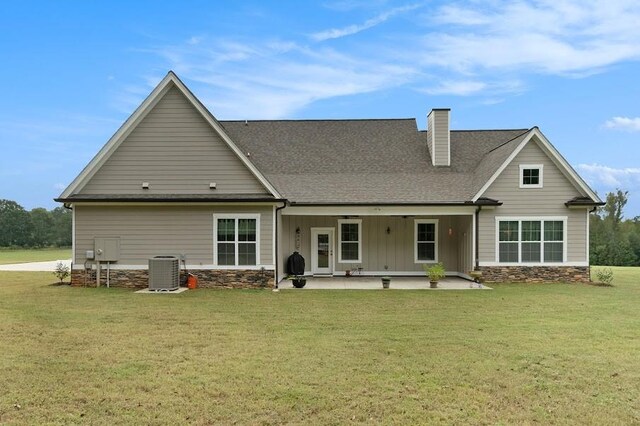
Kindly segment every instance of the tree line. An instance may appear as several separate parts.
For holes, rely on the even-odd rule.
[[[590,264],[595,265],[624,266],[640,266],[640,216],[623,220],[623,211],[628,199],[628,191],[619,190],[608,193],[606,199],[606,205],[597,209],[594,214],[590,214]]]
[[[55,247],[68,247],[72,245],[72,211],[63,207],[57,207],[52,210],[48,210],[44,208],[37,208],[27,211],[15,201],[0,199],[0,247],[32,248]]]

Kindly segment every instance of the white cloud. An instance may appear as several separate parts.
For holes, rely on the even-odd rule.
[[[209,106],[217,117],[227,119],[259,118],[268,119],[290,117],[298,110],[315,101],[328,98],[369,92],[399,85],[409,80],[415,71],[412,67],[356,58],[330,49],[312,49],[289,42],[269,41],[247,44],[225,41],[209,44],[206,48],[198,46],[172,46],[155,51],[170,62],[172,68],[185,79],[201,83],[198,93],[199,98]]]
[[[62,183],[56,183],[53,185],[53,189],[61,191],[65,189],[68,186]]]
[[[353,38],[347,48],[336,42],[330,49],[323,43],[309,43],[309,35],[299,35],[287,40],[262,38],[236,39],[199,35],[175,44],[141,50],[161,57],[164,63],[156,69],[172,69],[193,85],[198,95],[221,118],[277,118],[290,117],[313,102],[334,97],[354,95],[404,86],[433,96],[450,95],[478,97],[478,102],[488,104],[500,102],[527,89],[532,75],[553,74],[573,78],[606,71],[607,67],[625,61],[640,60],[640,2],[625,0],[607,2],[574,0],[511,0],[503,2],[481,2],[469,0],[429,8],[428,14],[408,13],[401,30],[391,33],[370,32],[368,37]],[[352,35],[385,22],[394,16],[421,7],[416,4],[389,9],[362,23],[321,31],[311,35],[312,39],[321,41]],[[140,87],[124,87],[115,103],[120,111],[131,112],[160,80],[160,75],[146,76]],[[328,6],[343,10],[362,9],[380,9],[384,4],[367,5],[359,0],[336,1]]]
[[[572,75],[596,72],[619,61],[640,59],[640,26],[636,25],[640,17],[640,5],[637,1],[625,0],[611,2],[567,0],[541,0],[537,1],[481,2],[466,2],[444,6],[424,18],[426,23],[437,27],[424,36],[421,62],[427,66],[437,66],[463,73],[476,72],[489,72],[493,70]]]
[[[416,9],[421,6],[417,5],[407,5],[409,6],[398,7],[385,12],[381,13],[373,18],[367,20],[361,24],[354,24],[341,28],[334,28],[311,34],[310,37],[317,41],[322,41],[339,38],[355,34],[371,28],[383,23],[395,15]]]
[[[640,131],[640,117],[635,118],[621,117],[613,117],[612,119],[605,121],[604,127],[612,129],[631,131],[632,132]]]
[[[595,164],[579,164],[577,167],[581,174],[590,184],[610,189],[617,188],[621,188],[628,189],[640,186],[640,168],[615,168],[593,163]]]
[[[469,96],[489,93],[493,96],[508,93],[515,93],[524,90],[521,82],[515,80],[511,81],[488,82],[473,80],[444,80],[435,86],[416,90],[432,95],[442,95],[465,96]]]
[[[434,95],[452,95],[465,96],[475,94],[481,91],[487,87],[486,83],[478,81],[444,81],[435,87],[429,88],[422,90],[426,93]]]

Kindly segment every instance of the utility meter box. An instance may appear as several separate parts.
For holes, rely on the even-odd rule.
[[[120,254],[120,237],[100,237],[94,239],[94,248],[95,260],[101,262],[114,262],[119,260]]]

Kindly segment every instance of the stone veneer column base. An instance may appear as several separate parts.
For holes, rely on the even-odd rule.
[[[590,283],[590,266],[581,267],[565,266],[496,266],[494,267],[479,267],[483,278],[488,283],[514,282],[535,283],[549,282],[578,283]]]
[[[274,270],[191,270],[189,272],[198,278],[198,288],[272,288],[274,284]],[[110,274],[110,286],[121,288],[138,288],[140,289],[148,287],[148,272],[146,269],[142,270],[117,270],[111,269]],[[88,271],[85,278],[85,270],[72,270],[71,277],[71,285],[78,287],[96,287],[96,276],[95,271]],[[101,286],[106,286],[106,269],[102,269],[101,274]],[[180,282],[184,282],[184,273],[181,269],[180,276]]]

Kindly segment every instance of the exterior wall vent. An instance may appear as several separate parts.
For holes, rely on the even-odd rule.
[[[155,256],[149,259],[149,290],[154,291],[168,291],[177,290],[179,287],[179,258],[174,256]]]

